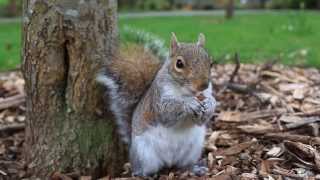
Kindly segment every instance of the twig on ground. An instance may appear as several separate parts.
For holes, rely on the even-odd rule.
[[[81,176],[80,172],[72,172],[70,173],[66,173],[65,175],[73,179],[79,179]]]
[[[314,137],[303,135],[299,135],[287,133],[267,133],[262,136],[265,138],[279,140],[287,140],[291,141],[300,142],[306,144],[315,144],[320,145],[320,137]]]
[[[51,175],[50,179],[55,180],[61,180],[59,179],[68,180],[72,180],[72,178],[68,177],[68,176],[63,174],[59,172],[55,172]]]
[[[317,108],[310,111],[306,112],[300,112],[294,113],[291,115],[302,116],[320,116],[320,108]]]
[[[316,138],[317,137],[319,136],[319,131],[320,127],[318,123],[312,123],[308,125],[312,128],[313,134]]]
[[[235,67],[230,77],[229,81],[225,83],[224,87],[220,92],[219,94],[223,93],[226,89],[229,89],[237,93],[246,94],[247,94],[251,95],[255,97],[261,102],[263,102],[255,90],[257,83],[249,85],[236,83],[234,81],[235,78],[238,74],[241,67],[241,65],[238,53],[235,53],[234,62],[235,60]]]
[[[224,84],[221,91],[218,93],[221,94],[227,89],[229,89],[236,92],[246,94],[250,92],[248,86],[235,83],[234,84],[234,79],[235,77],[238,73],[241,65],[240,62],[239,58],[238,53],[235,53],[234,62],[235,60],[235,67],[231,75],[230,76],[229,81]]]
[[[275,165],[275,167],[276,167],[278,168],[273,168],[272,171],[273,173],[288,177],[298,179],[304,179],[303,177],[296,174],[294,174],[287,171],[289,170],[286,170]]]
[[[235,57],[234,58],[236,65],[234,70],[230,77],[229,82],[229,83],[233,83],[234,81],[235,76],[238,74],[240,67],[241,66],[239,58],[238,53],[235,53]]]
[[[25,101],[25,95],[23,94],[17,94],[17,95],[3,99],[4,100],[0,100],[0,110],[6,109],[12,107],[18,106]]]
[[[283,145],[288,153],[305,166],[309,168],[316,168],[316,166],[313,160],[315,160],[316,152],[317,154],[316,150],[312,146],[298,142],[286,141],[284,141]]]
[[[294,123],[290,123],[285,125],[286,129],[293,129],[298,128],[305,125],[311,124],[316,122],[320,122],[320,117],[305,117],[307,118],[303,118],[301,121]]]
[[[227,88],[235,92],[243,94],[252,94],[253,92],[253,88],[252,88],[247,85],[242,84],[232,83],[230,83],[230,82],[226,84]]]
[[[25,124],[23,123],[18,123],[20,124],[16,124],[4,125],[0,126],[0,133],[12,133],[24,130],[25,128]]]
[[[2,176],[7,176],[7,173],[1,170],[0,169],[0,174],[4,175]]]

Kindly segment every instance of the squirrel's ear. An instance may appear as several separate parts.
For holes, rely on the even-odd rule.
[[[205,43],[205,37],[203,33],[200,33],[198,39],[197,46],[202,47],[204,47]]]
[[[178,49],[179,45],[179,43],[175,34],[175,33],[172,32],[170,49],[170,55],[171,55],[175,54],[177,49]]]

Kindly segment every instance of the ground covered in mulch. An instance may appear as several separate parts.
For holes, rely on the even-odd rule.
[[[319,135],[320,117],[320,70],[314,69],[290,68],[269,63],[264,65],[216,65],[212,73],[216,97],[219,102],[214,119],[210,122],[203,157],[209,168],[206,178],[217,179],[301,179],[308,177],[310,179],[320,179],[320,139]],[[25,110],[23,89],[24,83],[19,73],[2,73],[0,77],[0,179],[20,179],[25,176],[25,169],[22,157],[24,134],[24,114]],[[159,175],[159,179],[184,179],[197,178],[190,173],[173,171]],[[128,176],[124,170],[124,177]],[[83,179],[90,179],[90,177],[83,177]]]

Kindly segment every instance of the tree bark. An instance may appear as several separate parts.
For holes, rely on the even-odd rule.
[[[78,0],[24,0],[24,4],[23,65],[23,72],[26,83],[27,108],[26,143],[25,157],[30,174],[35,177],[47,178],[54,172],[68,173],[72,172],[97,177],[107,174],[112,175],[118,174],[126,157],[126,151],[123,145],[119,142],[115,130],[112,116],[104,111],[102,88],[98,86],[95,80],[96,75],[106,62],[111,60],[117,50],[118,45],[117,14],[117,0],[92,0],[88,1]]]

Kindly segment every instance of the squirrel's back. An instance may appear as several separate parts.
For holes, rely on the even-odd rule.
[[[118,127],[119,132],[124,142],[130,144],[131,126],[131,119],[134,109],[141,98],[152,82],[157,72],[161,67],[162,61],[157,57],[149,50],[137,45],[133,45],[122,47],[119,52],[113,60],[108,63],[104,72],[98,75],[97,80],[108,88],[109,99],[110,105],[111,110],[115,116]]]
[[[161,66],[161,61],[156,57],[148,50],[138,45],[132,45],[125,47],[121,48],[121,51],[118,57],[117,56],[110,66],[106,67],[110,75],[114,76],[115,79],[121,83],[123,90],[129,91],[132,97],[132,93],[137,93],[137,96],[141,96],[149,85],[150,85],[154,77]]]

